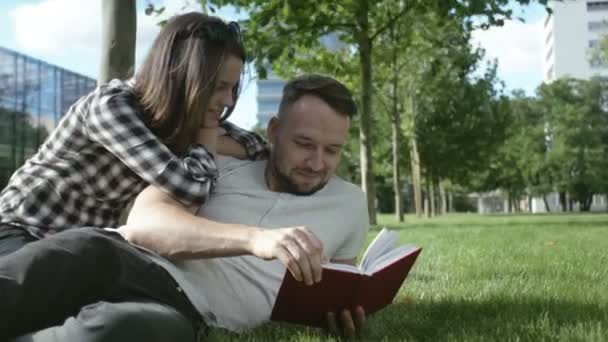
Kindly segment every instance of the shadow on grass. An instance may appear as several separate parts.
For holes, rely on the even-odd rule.
[[[566,340],[590,340],[589,336],[585,335],[585,329],[590,330],[588,326],[599,325],[604,329],[593,332],[602,340],[608,337],[608,312],[606,307],[602,307],[598,304],[585,304],[556,300],[528,299],[498,299],[482,302],[454,301],[446,300],[434,302],[430,301],[423,301],[416,303],[406,303],[402,298],[385,309],[369,317],[365,333],[360,340],[369,341],[508,341],[520,340],[525,341]],[[270,323],[242,335],[217,330],[210,335],[208,341],[337,341],[338,339],[325,333],[320,329],[314,329],[290,324]]]
[[[523,299],[499,299],[483,302],[453,301],[423,302],[406,304],[396,303],[370,318],[368,336],[369,340],[406,340],[415,341],[474,340],[479,341],[518,340],[531,341],[554,340],[560,329],[566,331],[599,323],[603,326],[602,336],[608,337],[608,312],[606,307],[602,307],[598,304],[584,304],[559,300]],[[589,336],[574,336],[581,340],[586,340]]]

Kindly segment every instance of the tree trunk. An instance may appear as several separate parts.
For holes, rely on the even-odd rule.
[[[440,181],[438,181],[439,194],[440,202],[440,215],[445,215],[447,212],[447,203],[445,187],[442,185]]]
[[[559,192],[559,199],[560,207],[562,212],[566,212],[567,210],[566,197],[566,193],[564,192]]]
[[[454,211],[454,201],[453,194],[454,193],[450,192],[448,194],[448,202],[449,200],[448,207],[448,211],[449,213],[453,213]]]
[[[423,215],[422,200],[421,178],[420,171],[420,162],[417,147],[415,132],[412,135],[410,143],[410,154],[411,166],[412,182],[414,194],[414,200],[416,213],[417,217],[421,217]]]
[[[398,90],[397,50],[396,46],[398,43],[397,39],[394,34],[394,30],[391,26],[391,34],[393,41],[393,50],[392,61],[393,65],[392,94],[392,121],[391,119],[392,133],[393,185],[395,204],[395,216],[398,222],[404,222],[403,202],[401,192],[402,188],[399,163],[400,151],[401,130],[400,123],[400,115],[398,103],[398,98],[397,94]]]
[[[435,197],[435,188],[431,177],[427,177],[427,185],[430,208],[430,213],[429,217],[434,217],[436,216]]]
[[[429,202],[429,191],[428,186],[425,185],[425,191],[423,195],[423,209],[424,217],[428,218],[430,217]]]
[[[134,71],[137,17],[135,0],[102,0],[102,30],[99,72],[97,82],[98,85],[104,84],[115,78],[122,79],[127,79],[133,76]],[[123,211],[119,220],[121,224],[125,223],[132,205],[132,201]]]
[[[580,211],[583,212],[588,212],[590,211],[593,199],[593,195],[589,196],[585,196],[581,202],[580,203]]]
[[[551,212],[550,207],[547,200],[546,195],[547,194],[542,194],[542,197],[546,212],[548,213]]]
[[[102,3],[102,24],[101,51],[98,80],[98,84],[104,84],[115,78],[126,79],[132,76],[134,71],[136,32],[136,4],[134,0],[104,0]]]
[[[362,187],[367,196],[368,208],[370,224],[376,224],[376,215],[374,177],[372,157],[372,151],[370,123],[370,114],[372,106],[372,42],[369,36],[368,9],[368,4],[365,0],[358,16],[358,23],[360,30],[358,37],[358,42],[360,54],[361,90],[361,99],[362,109],[360,117],[360,145],[361,177]]]
[[[397,112],[394,116],[394,121],[392,125],[393,153],[393,187],[395,199],[395,215],[398,222],[403,222],[404,218],[403,204],[402,195],[401,191],[402,187],[399,164],[400,148],[400,132],[399,115]]]

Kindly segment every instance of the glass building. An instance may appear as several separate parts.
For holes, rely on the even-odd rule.
[[[258,79],[257,82],[258,91],[257,98],[258,107],[257,120],[257,126],[265,129],[271,118],[277,114],[279,105],[282,97],[282,92],[286,82],[274,73],[268,64],[266,67],[268,72],[267,79]],[[337,51],[348,47],[340,41],[338,35],[335,33],[331,33],[321,37],[320,40],[321,44],[327,49],[331,51]]]
[[[258,105],[257,122],[259,127],[266,129],[266,127],[271,118],[277,114],[282,94],[283,88],[286,82],[274,74],[270,68],[268,68],[268,79],[258,79],[257,82],[258,91],[257,98]]]
[[[11,174],[30,156],[34,153],[58,122],[67,109],[81,97],[96,87],[96,80],[4,48],[0,47],[0,189],[4,188]]]

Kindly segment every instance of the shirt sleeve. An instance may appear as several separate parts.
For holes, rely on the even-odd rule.
[[[215,185],[218,175],[217,167],[213,156],[202,144],[192,144],[181,159],[174,155],[146,126],[139,115],[133,94],[124,89],[116,88],[103,92],[93,99],[88,109],[84,111],[85,129],[90,139],[99,144],[115,156],[130,169],[148,183],[156,185],[161,189],[185,205],[201,205],[206,202],[211,190]]]
[[[260,160],[268,158],[269,152],[266,141],[257,133],[245,130],[225,120],[220,126],[225,130],[227,135],[236,141],[244,147],[248,158],[251,160]]]

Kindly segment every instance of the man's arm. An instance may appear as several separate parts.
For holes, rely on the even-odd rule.
[[[307,227],[292,227],[269,230],[245,225],[220,223],[195,215],[196,207],[187,208],[170,196],[153,186],[149,186],[140,193],[135,201],[125,225],[118,230],[129,242],[149,249],[169,259],[184,259],[222,257],[250,254],[266,260],[279,259],[292,273],[296,279],[301,280],[310,285],[321,280],[322,243]]]

